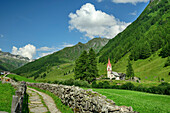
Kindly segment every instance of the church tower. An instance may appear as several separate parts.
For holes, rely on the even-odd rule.
[[[110,78],[111,77],[112,67],[110,61],[110,59],[108,59],[107,70],[107,77]]]

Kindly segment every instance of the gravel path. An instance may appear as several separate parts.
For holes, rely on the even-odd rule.
[[[53,99],[48,95],[46,94],[31,88],[27,88],[27,92],[29,96],[29,108],[30,112],[37,113],[44,113],[48,112],[49,109],[50,113],[61,113],[56,107],[56,106]],[[45,103],[48,108],[48,109],[45,107],[41,101],[40,95],[41,95]]]

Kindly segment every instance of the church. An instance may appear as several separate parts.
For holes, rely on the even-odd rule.
[[[114,79],[117,80],[124,79],[124,76],[121,76],[119,73],[115,72],[112,71],[112,67],[110,61],[110,59],[108,59],[107,70],[107,78],[110,78],[110,80]],[[123,78],[122,79],[122,77],[123,77]]]

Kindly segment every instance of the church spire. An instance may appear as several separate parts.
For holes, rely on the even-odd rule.
[[[108,58],[108,62],[107,67],[110,67],[111,68],[110,58]]]

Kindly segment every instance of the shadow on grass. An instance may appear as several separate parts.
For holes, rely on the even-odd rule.
[[[29,95],[26,93],[25,92],[23,103],[22,113],[29,113],[28,103]]]

